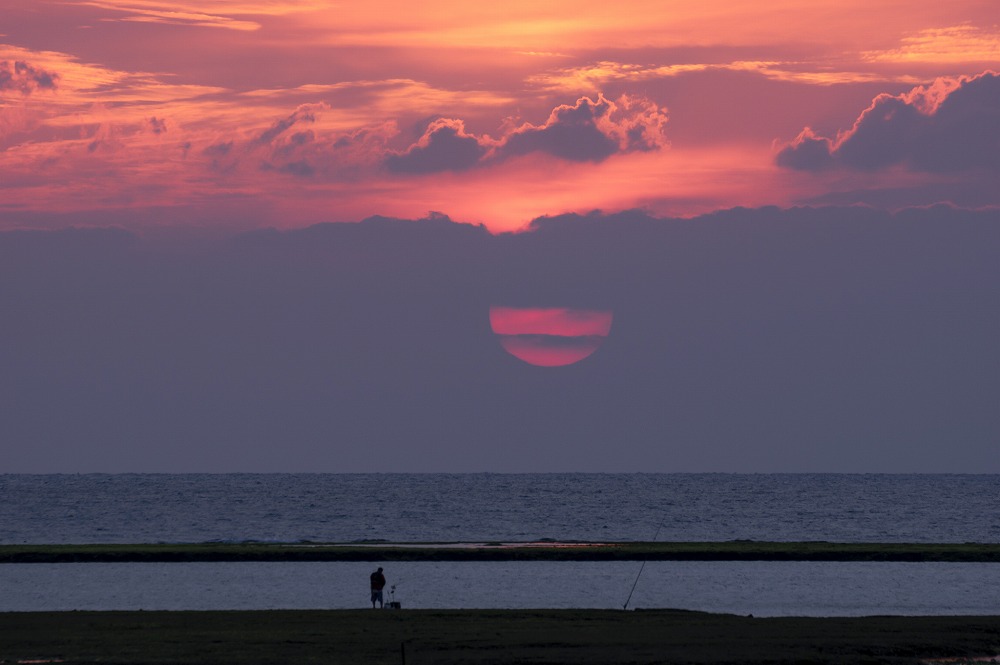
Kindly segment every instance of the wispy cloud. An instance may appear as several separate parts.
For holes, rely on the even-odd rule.
[[[183,11],[154,5],[138,6],[134,3],[122,4],[107,2],[94,2],[84,3],[96,7],[122,13],[122,16],[106,17],[100,20],[111,21],[156,23],[185,26],[220,28],[235,30],[252,31],[260,29],[260,24],[254,21],[236,19],[231,16],[209,14],[198,11]]]
[[[254,17],[280,16],[298,12],[335,8],[331,3],[318,0],[292,0],[277,2],[236,0],[232,1],[208,0],[193,2],[182,0],[85,0],[77,4],[110,11],[117,14],[100,19],[109,21],[157,23],[182,26],[217,28],[241,31],[257,31],[263,26]]]
[[[356,80],[325,84],[307,84],[286,88],[250,90],[239,94],[248,104],[260,104],[263,99],[268,104],[296,104],[319,99],[327,100],[338,108],[338,116],[356,127],[369,124],[374,119],[390,119],[402,116],[416,116],[423,117],[442,114],[447,109],[486,111],[496,114],[497,110],[517,106],[518,98],[502,91],[480,90],[457,90],[432,85],[424,81],[404,78],[374,80]]]
[[[768,79],[816,85],[829,85],[884,81],[888,80],[916,82],[911,76],[840,69],[831,66],[805,62],[759,61],[742,60],[719,63],[685,63],[665,65],[647,65],[609,61],[601,61],[584,66],[558,69],[533,75],[528,78],[528,83],[546,90],[579,91],[599,90],[611,83],[637,83],[710,71],[726,71],[755,73]]]
[[[533,75],[527,78],[527,83],[549,90],[565,90],[569,91],[588,90],[599,90],[611,82],[639,82],[659,78],[676,76],[684,73],[703,71],[712,65],[698,64],[686,64],[659,66],[649,66],[611,61],[600,61],[588,65],[557,69]]]
[[[898,48],[883,50],[866,51],[861,55],[864,60],[875,63],[916,64],[1000,63],[1000,32],[989,30],[976,26],[966,24],[961,25],[923,30],[915,34],[904,38]]]

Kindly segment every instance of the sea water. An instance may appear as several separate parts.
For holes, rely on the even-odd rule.
[[[245,474],[223,475],[88,475],[0,475],[0,543],[155,543],[239,541],[292,542],[419,541],[630,540],[715,541],[738,540],[877,542],[1000,542],[1000,475],[695,474]],[[647,562],[534,562],[396,562],[383,564],[404,608],[450,608],[621,607],[638,576],[630,607],[667,607],[755,615],[1000,614],[1000,564],[793,562]],[[367,606],[367,577],[375,563],[293,562],[230,562],[218,563],[0,564],[0,610],[350,608]]]
[[[604,541],[639,540],[693,541],[762,540],[789,541],[818,540],[852,542],[1000,542],[1000,475],[788,474],[84,474],[86,475],[0,475],[0,543],[138,543],[232,541],[296,542],[409,541],[518,541],[542,539]]]

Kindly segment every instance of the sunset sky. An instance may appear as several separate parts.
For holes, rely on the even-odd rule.
[[[1000,14],[996,0],[666,0],[507,2],[274,0],[3,0],[0,32],[0,471],[1000,471]]]
[[[997,145],[998,94],[995,76],[969,91],[949,120],[934,123],[937,105],[987,71],[1000,69],[1000,21],[995,1],[840,0],[745,2],[734,0],[568,1],[490,3],[293,0],[7,0],[0,35],[0,228],[37,228],[111,224],[134,228],[162,225],[293,228],[326,221],[354,221],[376,214],[417,219],[431,210],[497,230],[521,229],[538,215],[640,208],[657,215],[686,216],[737,206],[863,202],[891,208],[942,201],[975,206],[998,203],[997,158],[935,162],[898,150],[879,163],[847,158],[823,163],[781,154],[797,139],[815,150],[850,142],[852,129],[876,98],[919,115],[926,127],[869,119],[870,132],[857,135],[852,155],[893,140],[919,144]]]

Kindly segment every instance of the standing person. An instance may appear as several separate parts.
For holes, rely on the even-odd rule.
[[[383,568],[380,567],[370,575],[371,599],[373,610],[375,607],[376,600],[381,608],[383,607],[383,589],[386,584],[386,579],[383,573]]]

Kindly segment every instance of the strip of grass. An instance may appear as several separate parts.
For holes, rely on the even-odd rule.
[[[522,544],[518,546],[445,544],[376,544],[370,545],[297,543],[291,544],[256,543],[142,544],[30,545],[0,545],[0,563],[244,561],[502,561],[525,560],[574,561],[670,560],[735,561],[889,561],[952,562],[1000,562],[1000,543],[954,543],[938,544],[727,541],[723,542],[655,542]]]
[[[595,610],[351,611],[158,612],[0,613],[0,662],[38,661],[76,663],[247,665],[286,663],[448,664],[495,665],[514,663],[576,664],[715,663],[916,663],[928,658],[983,656],[1000,653],[1000,617],[753,618],[669,610],[623,612]]]

